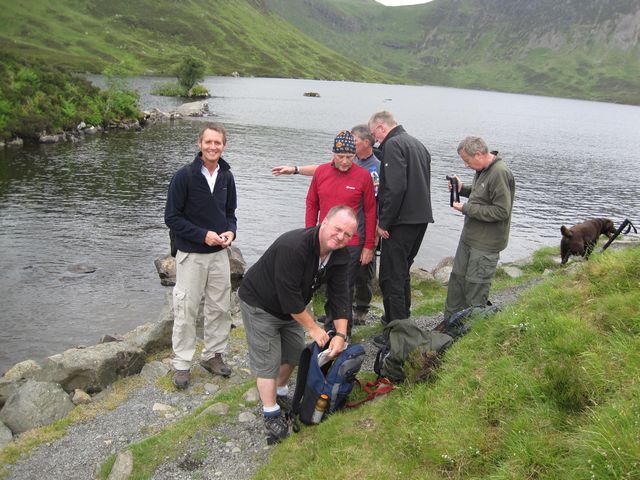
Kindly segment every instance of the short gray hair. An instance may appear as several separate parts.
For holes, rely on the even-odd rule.
[[[480,152],[482,154],[488,153],[488,147],[484,140],[480,137],[474,136],[466,136],[460,143],[457,149],[458,154],[462,151],[466,154],[470,156],[475,155],[476,152]]]
[[[356,136],[362,140],[368,140],[372,146],[375,142],[375,139],[371,133],[369,127],[365,124],[361,124],[354,126],[351,130],[352,135]]]
[[[351,207],[344,205],[336,205],[330,209],[325,217],[327,220],[331,218],[336,214],[342,211],[345,211],[348,215],[350,217],[357,222],[357,216],[355,212]]]
[[[384,123],[387,127],[392,128],[398,125],[392,113],[388,111],[381,111],[373,114],[369,121],[369,125],[374,124]]]

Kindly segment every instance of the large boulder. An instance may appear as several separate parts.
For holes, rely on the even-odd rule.
[[[246,267],[246,263],[239,248],[232,245],[227,250],[229,256],[230,262],[232,290],[236,291],[239,287],[245,272]],[[175,281],[176,271],[175,258],[168,254],[153,261],[163,286],[175,286]]]
[[[74,348],[47,358],[44,363],[41,370],[35,373],[34,379],[42,381],[59,383],[65,391],[72,392],[76,389],[80,389],[90,393],[98,392],[120,378],[139,373],[145,362],[144,358],[145,352],[140,348],[125,342],[111,342],[83,348]]]
[[[431,273],[435,279],[444,285],[448,285],[449,278],[451,273],[454,260],[454,257],[445,257],[435,266]]]
[[[0,412],[0,419],[15,435],[37,427],[47,425],[66,416],[74,407],[70,398],[60,386],[54,383],[28,380],[20,389],[9,398]]]
[[[185,103],[179,106],[176,111],[179,114],[183,116],[201,117],[209,114],[209,106],[207,101],[197,101],[193,102]]]
[[[157,322],[149,322],[139,326],[124,335],[124,340],[130,344],[145,351],[147,355],[162,350],[170,346],[172,341],[173,313],[170,301],[164,308]]]
[[[0,421],[0,450],[13,441],[13,436],[11,431],[4,423]]]
[[[41,368],[38,363],[32,360],[25,360],[25,361],[18,363],[11,368],[4,374],[3,379],[11,381],[18,380],[24,378],[26,378],[29,374],[38,370]]]
[[[5,404],[9,397],[11,397],[25,382],[25,380],[9,380],[4,378],[0,378],[0,408]]]

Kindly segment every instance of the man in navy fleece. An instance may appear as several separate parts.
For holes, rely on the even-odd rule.
[[[174,354],[173,364],[175,371],[171,380],[178,389],[187,388],[190,380],[190,367],[196,348],[196,321],[201,300],[204,294],[204,346],[201,365],[212,373],[227,377],[232,373],[221,356],[226,347],[231,326],[230,307],[230,264],[227,249],[235,238],[237,226],[235,211],[237,203],[235,181],[229,165],[222,157],[226,144],[226,132],[222,124],[208,123],[201,129],[198,144],[200,150],[192,163],[180,168],[170,183],[165,211],[165,223],[174,233],[177,250],[176,259],[176,284],[173,291],[174,319],[172,342]]]

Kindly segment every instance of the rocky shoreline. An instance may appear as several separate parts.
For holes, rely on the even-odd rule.
[[[51,133],[43,132],[38,138],[37,143],[42,144],[50,144],[62,142],[69,142],[76,143],[81,141],[88,136],[93,136],[111,130],[130,130],[139,131],[148,126],[160,123],[170,122],[176,120],[186,117],[201,117],[210,115],[208,101],[197,101],[182,104],[175,111],[169,112],[163,112],[156,108],[142,112],[143,115],[141,119],[129,122],[117,122],[111,123],[105,127],[100,126],[88,125],[84,121],[79,124],[72,130],[59,133]],[[0,148],[7,147],[21,147],[25,144],[23,138],[15,138],[5,142],[0,141]]]
[[[121,337],[105,336],[103,343],[91,347],[71,349],[48,358],[42,367],[31,361],[21,362],[8,371],[0,379],[0,449],[29,434],[29,430],[67,416],[78,405],[89,404],[98,410],[95,416],[70,425],[61,439],[41,445],[12,465],[5,466],[11,478],[59,477],[76,478],[93,477],[109,455],[120,453],[116,466],[127,471],[127,447],[145,438],[210,403],[203,414],[219,416],[220,420],[212,431],[195,435],[184,445],[178,458],[169,452],[153,478],[189,478],[191,470],[200,472],[199,478],[250,478],[266,460],[268,452],[262,433],[262,424],[257,395],[248,366],[242,322],[236,305],[232,313],[234,326],[225,357],[234,370],[230,378],[214,377],[194,362],[192,385],[185,391],[176,391],[170,384],[170,349],[172,317],[171,307],[167,306],[158,321],[143,325]],[[414,280],[449,278],[451,259],[446,259],[430,272],[419,269],[412,270]],[[132,386],[126,398],[113,411],[106,407],[118,393],[113,381],[127,376]],[[511,303],[530,285],[522,285],[492,295],[492,301],[499,306]],[[245,388],[240,404],[212,403],[217,395],[235,388]],[[521,275],[520,267],[530,260],[500,265],[505,274],[515,277]],[[363,341],[368,356],[362,370],[371,370],[377,349],[368,341]],[[431,328],[441,321],[442,314],[415,318],[422,327]],[[616,247],[639,243],[637,236],[617,243]],[[375,325],[379,320],[370,314],[367,325]],[[155,263],[170,266],[170,260],[165,257]],[[15,414],[12,410],[15,405],[23,405]]]

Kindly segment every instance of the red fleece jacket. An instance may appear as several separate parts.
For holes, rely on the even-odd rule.
[[[374,248],[376,222],[376,203],[373,184],[370,173],[366,170],[354,164],[347,172],[342,172],[331,163],[326,163],[317,168],[310,185],[306,200],[306,211],[305,224],[307,228],[316,225],[323,220],[330,209],[337,205],[345,205],[350,207],[357,213],[363,207],[365,222],[365,235],[364,248],[370,249]],[[357,245],[361,244],[357,231],[348,245]]]

